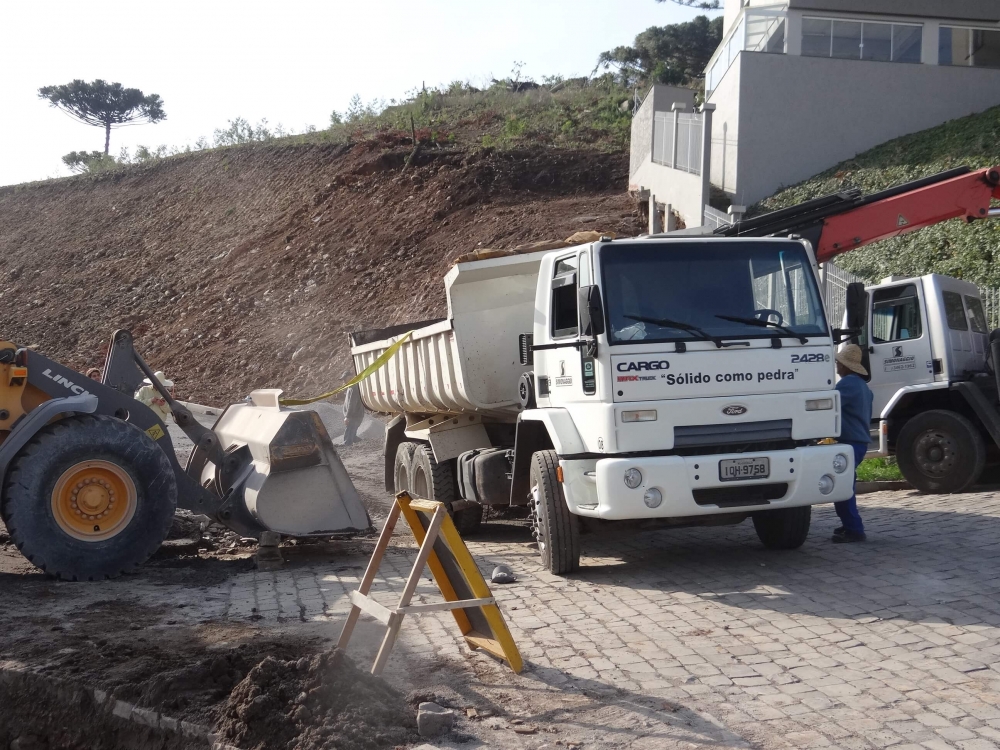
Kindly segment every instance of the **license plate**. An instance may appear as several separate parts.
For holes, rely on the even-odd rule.
[[[719,475],[720,481],[730,481],[769,478],[769,458],[765,457],[759,458],[732,459],[720,460],[719,465]]]

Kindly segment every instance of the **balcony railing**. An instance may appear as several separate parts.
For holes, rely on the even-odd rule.
[[[785,45],[786,13],[782,10],[770,10],[765,7],[745,11],[739,21],[724,39],[706,69],[706,98],[716,89],[730,67],[741,51],[763,52],[785,54]],[[773,6],[778,9],[784,6]]]

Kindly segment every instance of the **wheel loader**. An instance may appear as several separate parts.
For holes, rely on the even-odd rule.
[[[27,559],[53,577],[70,580],[99,580],[127,573],[149,558],[167,536],[177,507],[204,514],[244,536],[257,537],[265,530],[296,537],[319,536],[369,530],[372,522],[318,415],[313,411],[291,411],[279,405],[280,390],[257,390],[243,402],[228,407],[209,430],[163,387],[135,349],[130,332],[119,329],[112,338],[100,383],[28,349],[0,340],[0,512],[12,541]],[[185,467],[181,468],[165,423],[152,410],[132,397],[145,377],[164,398],[176,423],[195,444]]]

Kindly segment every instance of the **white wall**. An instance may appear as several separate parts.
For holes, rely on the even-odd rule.
[[[731,121],[734,99],[737,103],[739,144],[735,201],[748,205],[893,138],[923,130],[1000,104],[1000,70],[843,60],[743,52],[733,64],[718,91],[709,100],[717,105],[712,141],[721,136],[722,123]],[[713,184],[719,165],[713,152]],[[730,78],[740,87],[736,97],[731,90]]]
[[[737,59],[708,101],[716,105],[712,126],[711,175],[711,183],[734,196],[734,202],[742,203],[735,194],[737,186],[737,170],[739,123],[739,94],[741,75]]]
[[[650,190],[658,203],[669,204],[679,213],[688,227],[700,226],[702,222],[702,209],[708,198],[703,191],[703,181],[701,176],[665,167],[648,161],[641,166],[632,180],[632,184]]]

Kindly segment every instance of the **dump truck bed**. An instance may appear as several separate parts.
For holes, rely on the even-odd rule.
[[[532,331],[538,270],[544,251],[457,264],[444,277],[449,312],[446,318],[351,333],[351,344],[356,372],[361,372],[410,330],[413,334],[384,366],[360,383],[361,397],[368,408],[379,413],[444,414],[472,413],[512,422],[521,410],[517,387],[519,376],[529,368],[519,363],[518,334]]]

